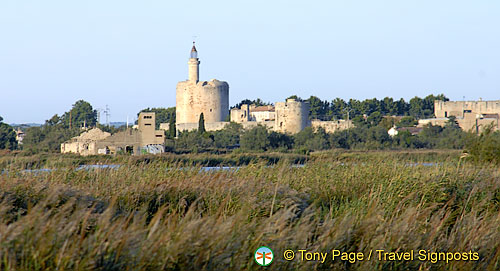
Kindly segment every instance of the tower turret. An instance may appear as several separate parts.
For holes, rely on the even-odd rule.
[[[195,46],[195,42],[193,42],[193,46],[190,54],[190,58],[188,62],[189,69],[189,73],[188,80],[191,81],[196,82],[196,84],[199,80],[199,68],[200,60],[199,62],[197,51]]]

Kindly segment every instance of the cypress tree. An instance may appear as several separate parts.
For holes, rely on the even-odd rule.
[[[204,116],[202,112],[200,115],[199,122],[198,131],[201,135],[202,134],[206,132],[205,127],[205,125]]]
[[[175,138],[176,134],[176,128],[175,121],[172,117],[169,124],[169,133],[168,131],[169,138]]]

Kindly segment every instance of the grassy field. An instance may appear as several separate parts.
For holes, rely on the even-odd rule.
[[[305,156],[272,154],[205,156],[185,156],[86,158],[56,155],[49,158],[4,156],[0,161],[4,173],[0,175],[0,270],[313,270],[500,270],[500,167],[488,164],[475,164],[459,159],[460,153],[444,151],[396,152],[341,152],[331,151]],[[416,257],[419,250],[430,252],[465,252],[477,253],[479,260],[421,260]],[[259,267],[252,256],[259,246],[269,246],[274,252],[274,261],[269,267]],[[415,260],[378,260],[376,250],[391,252],[415,252]],[[348,252],[361,252],[366,257],[362,261],[332,260],[332,249]],[[75,171],[74,167],[81,163],[121,163],[119,169],[83,170]],[[299,250],[330,253],[326,261],[301,261]],[[202,165],[246,165],[237,169],[222,171],[201,171]],[[57,169],[47,173],[25,173],[22,169],[35,167]],[[284,259],[284,250],[294,250],[295,258],[289,261]],[[305,167],[291,167],[291,163],[305,163]],[[367,260],[371,250],[373,255]]]

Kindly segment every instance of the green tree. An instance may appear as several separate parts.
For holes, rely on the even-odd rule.
[[[418,121],[414,118],[416,117],[410,116],[406,116],[402,118],[401,119],[396,125],[398,127],[412,127],[418,124]]]
[[[13,150],[17,148],[16,132],[15,131],[11,126],[5,123],[3,123],[3,119],[0,115],[0,149],[8,149]]]
[[[347,106],[348,106],[346,102],[343,99],[337,98],[333,100],[330,105],[330,110],[332,113],[333,120],[334,119],[346,119],[346,118],[345,114],[348,108]]]
[[[367,119],[367,123],[371,126],[377,126],[381,121],[383,117],[381,113],[379,111],[375,111],[370,114]]]
[[[241,102],[237,104],[233,107],[231,108],[241,108],[241,105],[245,104],[249,105],[262,106],[269,105],[272,103],[262,101],[260,98],[258,98],[255,100],[245,99],[241,101]]]
[[[171,118],[169,123],[168,138],[171,138],[172,139],[176,137],[176,128],[175,119],[173,118]]]
[[[74,104],[73,104],[72,108],[69,112],[64,113],[60,120],[64,125],[66,127],[74,128],[82,127],[85,125],[88,127],[95,127],[97,123],[97,111],[92,108],[91,104],[83,100],[79,100]],[[51,120],[49,120],[50,124],[48,125],[53,125],[53,119],[58,115],[55,115]]]
[[[312,127],[306,127],[305,129],[295,135],[294,136],[294,144],[295,148],[300,149],[304,149],[308,151],[320,150],[329,149],[329,143],[328,136],[323,128],[319,127],[315,133]]]
[[[87,101],[79,100],[73,105],[71,109],[60,117],[57,114],[45,121],[45,124],[40,127],[31,127],[26,130],[24,139],[23,140],[23,149],[33,153],[44,152],[60,152],[60,144],[69,139],[80,134],[83,130],[80,129],[84,124],[89,127],[97,125],[97,113]],[[71,130],[70,127],[70,121],[71,123]]]
[[[330,105],[327,101],[323,101],[319,98],[315,96],[311,96],[310,98],[305,101],[309,102],[310,114],[309,113],[311,119],[327,120],[331,120],[332,117],[330,109]]]
[[[200,134],[204,134],[206,132],[205,127],[204,115],[205,114],[201,113],[199,118],[198,131]]]
[[[409,115],[415,117],[413,118],[419,119],[424,117],[424,102],[421,98],[417,97],[413,97],[415,98],[410,99],[409,106]]]
[[[353,119],[358,116],[361,116],[362,118],[363,112],[363,108],[362,103],[358,100],[354,99],[350,99],[347,106],[349,114],[349,118],[352,119]],[[345,112],[345,113],[347,117],[347,112]]]
[[[386,116],[382,118],[382,119],[378,125],[382,127],[387,130],[388,130],[395,125],[396,121],[394,117],[390,116]]]
[[[54,126],[59,124],[61,121],[61,117],[59,117],[56,113],[51,119],[47,120],[46,121],[45,123],[50,126]]]
[[[360,127],[367,126],[369,124],[366,120],[362,115],[359,115],[355,116],[355,117],[351,119],[353,123],[356,127]]]
[[[227,125],[221,130],[214,132],[214,142],[216,147],[219,148],[226,148],[238,146],[240,143],[240,133],[241,135],[243,129],[241,124],[240,124],[232,122]]]
[[[60,144],[69,139],[81,133],[83,131],[79,128],[75,128],[71,129],[65,128],[63,124],[51,125],[45,124],[39,127],[31,127],[26,130],[25,134],[25,138],[23,140],[23,149],[29,151],[33,153],[44,152],[60,152]]]
[[[483,130],[479,136],[474,133],[469,133],[467,134],[465,150],[468,154],[470,154],[472,159],[479,162],[489,162],[493,163],[500,164],[500,131],[493,132],[493,126],[489,125],[483,129]]]
[[[303,99],[296,95],[292,95],[288,97],[287,100],[290,99],[295,99],[297,101],[303,101]]]
[[[361,113],[367,115],[365,116],[369,116],[373,113],[378,111],[379,113],[381,110],[381,106],[379,101],[375,98],[371,99],[367,99],[362,102],[361,103]]]
[[[424,147],[423,145],[417,136],[411,135],[410,131],[401,131],[395,136],[393,140],[395,145],[402,148],[420,148]]]
[[[389,114],[394,115],[400,116],[404,115],[408,115],[409,108],[409,104],[405,102],[405,101],[402,97],[400,100],[395,102],[393,108],[392,112]]]
[[[422,99],[418,97],[415,97],[410,100],[409,109],[409,115],[410,115],[418,119],[425,118],[429,118],[433,116],[434,112],[434,102],[435,100],[439,100],[448,101],[449,99],[442,94],[436,96],[432,95],[429,95]]]
[[[210,137],[209,133],[201,134],[197,131],[187,131],[183,132],[179,132],[177,139],[175,142],[175,148],[181,150],[188,150],[192,152],[200,152],[198,151],[209,149],[214,147],[214,143],[212,137]]]
[[[242,133],[240,138],[240,142],[241,148],[249,150],[259,150],[264,151],[268,149],[270,145],[269,135],[266,127],[259,125]]]
[[[270,148],[279,150],[283,151],[288,150],[292,148],[294,144],[293,137],[287,134],[279,133],[280,132],[271,131],[268,136],[269,140],[269,146]]]

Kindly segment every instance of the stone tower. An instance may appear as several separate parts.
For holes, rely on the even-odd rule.
[[[221,122],[227,120],[229,113],[229,86],[227,82],[221,81],[214,79],[207,81],[199,81],[199,66],[200,62],[198,58],[198,53],[194,43],[188,63],[189,71],[188,80],[179,82],[176,89],[176,124],[179,130],[184,130],[183,127],[190,126],[186,124],[198,123],[200,114],[203,113],[204,117],[206,123]]]
[[[297,133],[301,131],[306,127],[310,125],[309,122],[309,104],[305,102],[294,100],[296,99],[287,99],[286,102],[277,102],[275,105],[275,110],[276,114],[274,130],[279,132],[293,134]]]

